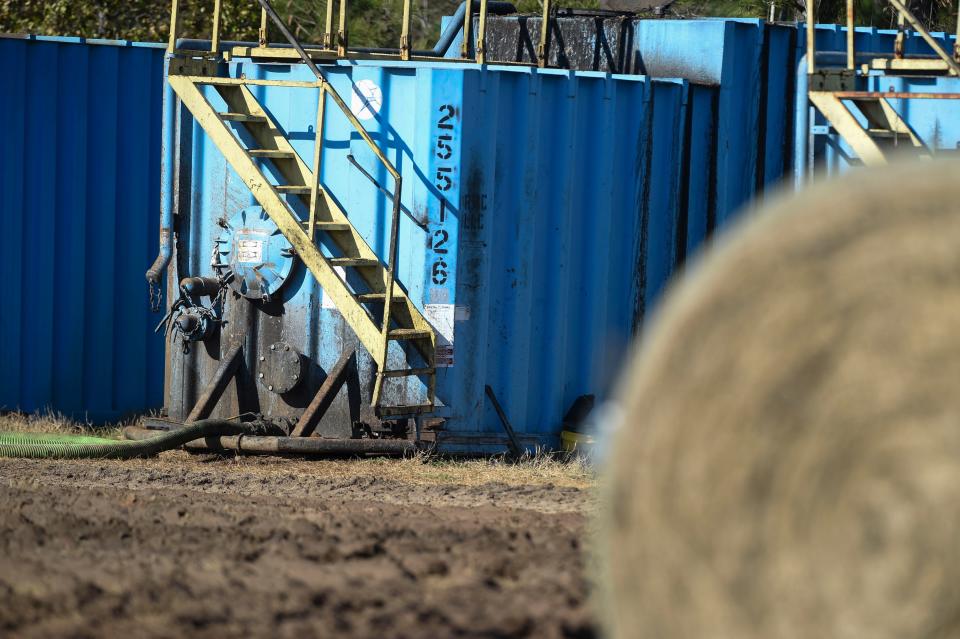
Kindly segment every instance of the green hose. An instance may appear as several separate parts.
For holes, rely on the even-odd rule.
[[[163,432],[152,438],[138,441],[109,439],[89,436],[47,433],[7,432],[0,431],[0,457],[47,459],[85,459],[89,458],[104,459],[124,459],[153,456],[161,452],[179,447],[193,440],[213,436],[235,435],[243,431],[238,423],[221,420],[201,420],[181,428]]]

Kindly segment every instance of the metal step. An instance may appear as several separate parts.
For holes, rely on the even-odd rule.
[[[412,329],[394,329],[389,331],[388,338],[392,340],[415,340],[428,338],[432,336],[432,331],[428,330]]]
[[[381,262],[377,259],[345,257],[329,258],[330,264],[335,266],[352,267],[373,267],[380,266]]]
[[[375,302],[383,303],[386,297],[386,293],[365,293],[355,295],[357,300],[364,303]],[[403,297],[395,296],[391,299],[393,303],[404,303]]]
[[[867,120],[867,128],[871,130],[890,130],[891,123],[884,110],[882,104],[879,99],[873,98],[867,98],[863,99],[853,100],[855,106]]]
[[[247,151],[251,157],[260,158],[283,159],[292,159],[296,157],[296,153],[289,151],[265,149],[251,149]]]
[[[887,129],[869,129],[868,132],[871,137],[882,139],[891,139],[904,138],[908,139],[910,138],[909,134],[903,133],[899,133],[895,131]]]
[[[412,369],[390,370],[382,371],[381,375],[388,378],[394,378],[414,376],[434,375],[437,369],[430,367],[432,368],[416,368]]]
[[[321,230],[326,232],[343,231],[351,231],[352,227],[349,223],[324,221],[319,221],[315,223],[315,229]],[[305,231],[309,230],[309,221],[305,221],[300,224]]]
[[[307,195],[311,194],[311,187],[300,185],[279,185],[274,187],[279,193],[284,194]]]
[[[377,406],[377,413],[382,416],[399,416],[412,415],[432,412],[434,408],[432,404],[420,404],[422,405],[400,406]]]
[[[316,222],[315,228],[326,232],[339,231],[351,231],[352,227],[349,223],[329,222]]]
[[[265,117],[261,116],[241,113],[227,112],[222,112],[218,114],[222,120],[235,122],[264,123],[267,121]]]

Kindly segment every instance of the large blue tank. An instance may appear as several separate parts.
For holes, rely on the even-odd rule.
[[[53,411],[83,421],[108,422],[161,407],[163,346],[153,331],[159,317],[151,313],[142,267],[154,257],[158,240],[156,212],[160,198],[161,123],[164,47],[154,44],[28,36],[0,36],[0,117],[6,126],[0,150],[0,276],[5,284],[3,337],[0,341],[0,410]]]
[[[404,177],[397,280],[439,335],[436,409],[420,425],[446,451],[494,452],[505,448],[507,437],[484,387],[490,386],[524,446],[556,448],[565,412],[583,395],[603,400],[643,317],[650,312],[684,254],[702,240],[710,221],[715,103],[711,92],[681,80],[655,80],[642,76],[454,64],[352,62],[324,67],[326,76]],[[169,417],[183,421],[211,380],[229,343],[245,343],[244,365],[213,414],[226,417],[254,411],[275,420],[296,420],[345,349],[358,345],[342,315],[301,264],[295,264],[268,303],[228,294],[218,335],[183,349],[179,342],[168,345],[166,404]],[[216,276],[209,257],[233,218],[255,204],[250,192],[185,108],[164,134],[177,149],[178,167],[166,184],[177,218],[177,241],[169,292],[172,300],[183,278]],[[384,262],[389,241],[391,179],[343,115],[328,107],[321,182]],[[252,90],[307,163],[313,154],[318,90],[258,85]],[[376,421],[369,406],[375,368],[368,353],[359,346],[357,384],[345,384],[317,430],[324,437],[349,437],[358,423]],[[283,394],[259,382],[265,348],[281,343],[302,355],[303,381]],[[311,80],[303,65],[265,65],[239,59],[229,64],[229,77],[274,80]],[[399,403],[417,403],[426,390],[416,379],[385,387]]]

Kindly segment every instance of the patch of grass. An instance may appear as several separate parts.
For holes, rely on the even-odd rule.
[[[32,414],[27,414],[16,412],[11,412],[0,414],[0,431],[11,432],[39,432],[65,434],[79,434],[118,439],[121,435],[122,425],[95,426],[90,423],[77,422],[57,413],[51,411]]]
[[[595,485],[596,472],[581,458],[548,453],[539,453],[516,461],[500,456],[477,459],[446,458],[422,454],[404,458],[374,457],[358,459],[285,459],[272,457],[238,456],[228,465],[240,471],[267,474],[281,473],[292,478],[297,475],[333,478],[373,477],[417,485],[443,485],[476,486],[487,484],[504,484],[512,486],[552,486],[588,489]]]

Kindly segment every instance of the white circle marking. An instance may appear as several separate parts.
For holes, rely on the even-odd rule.
[[[356,117],[362,121],[371,119],[379,112],[382,105],[382,92],[379,86],[371,80],[367,79],[362,79],[355,84],[351,98],[351,110]]]

